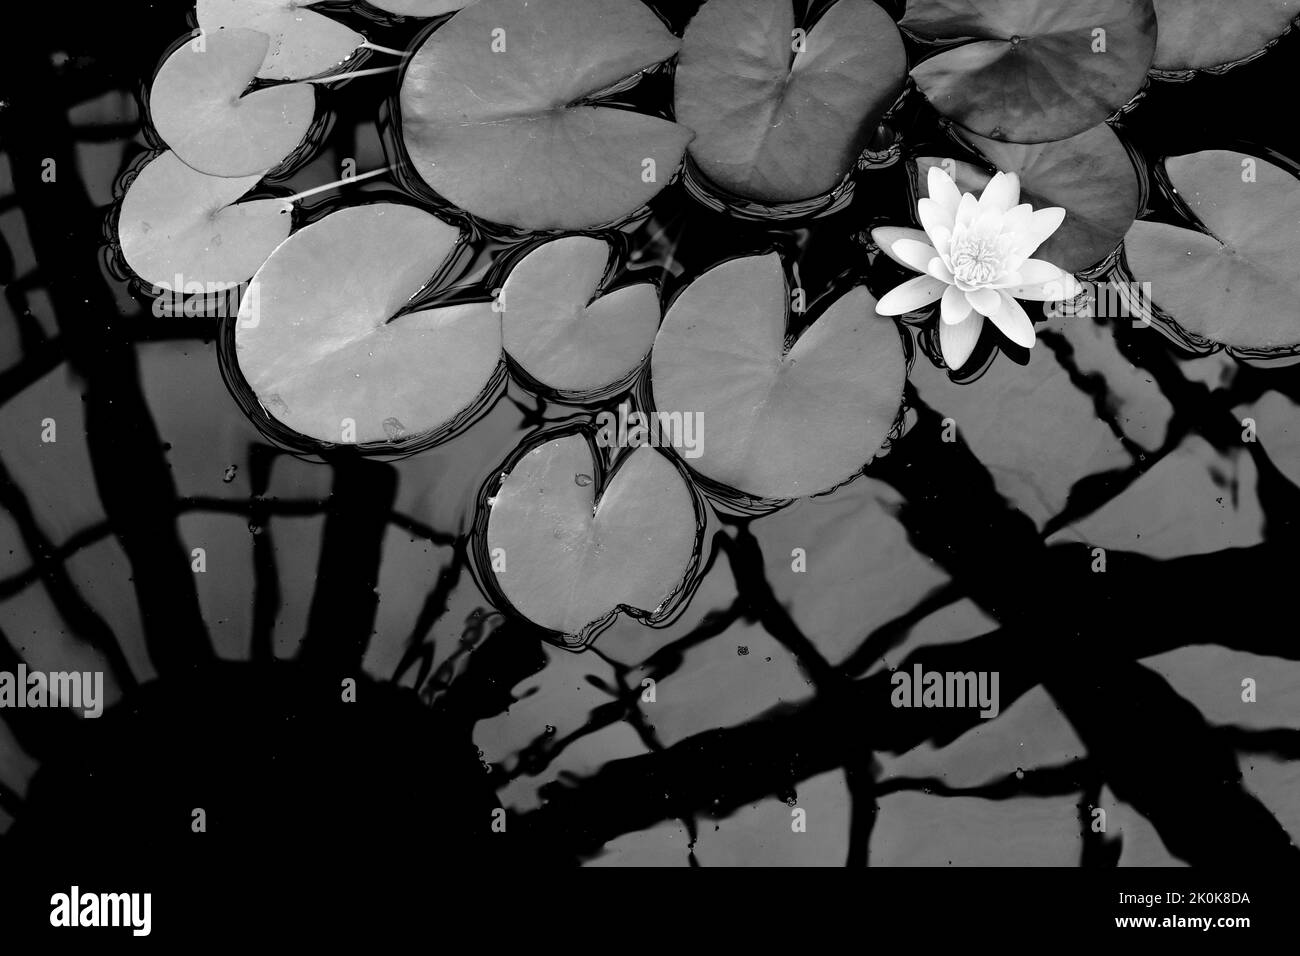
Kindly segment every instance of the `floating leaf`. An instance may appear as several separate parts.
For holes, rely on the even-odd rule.
[[[592,449],[583,435],[570,435],[541,444],[516,462],[492,500],[486,539],[497,582],[514,608],[539,626],[567,634],[578,634],[622,605],[651,614],[681,587],[693,555],[698,530],[692,495],[676,468],[662,453],[643,445],[621,460],[597,499]]]
[[[861,286],[842,294],[787,350],[785,343],[787,310],[791,299],[777,254],[734,259],[704,273],[673,302],[657,335],[651,357],[654,401],[659,412],[699,413],[703,420],[702,454],[689,464],[705,477],[755,497],[781,499],[812,495],[833,487],[858,473],[877,451],[896,419],[905,376],[903,349],[897,327],[875,314],[875,299]]]
[[[314,76],[344,62],[367,40],[364,36],[339,22],[310,9],[318,0],[197,0],[196,10],[199,27],[208,34],[221,29],[241,28],[259,31],[269,37],[268,51],[256,75],[270,79],[295,79]]]
[[[417,171],[434,190],[467,212],[495,222],[531,229],[580,229],[612,222],[631,214],[662,189],[678,168],[691,132],[675,123],[627,110],[585,104],[580,101],[676,53],[679,42],[640,0],[482,0],[460,11],[432,34],[412,59],[401,88],[402,138]]]
[[[262,175],[294,151],[312,125],[316,96],[310,84],[282,85],[243,94],[256,74],[267,51],[269,40],[264,34],[244,29],[230,29],[202,35],[203,50],[196,50],[193,42],[182,45],[167,59],[152,82],[149,105],[155,130],[185,164],[215,177]]]
[[[734,194],[769,201],[794,201],[832,190],[850,170],[880,118],[902,88],[906,66],[905,50],[893,20],[871,0],[838,0],[804,36],[796,32],[791,0],[708,0],[685,30],[675,81],[675,107],[678,120],[697,132],[689,151],[706,176]]]
[[[1156,42],[1156,17],[1150,0],[909,0],[902,28],[923,39],[968,41],[934,54],[917,65],[910,73],[935,108],[981,136],[1023,143],[1061,140],[1097,125],[1140,91],[1152,61]]]
[[[1213,68],[1239,61],[1262,49],[1287,30],[1300,12],[1300,0],[1234,0],[1230,4],[1218,0],[1153,0],[1160,28],[1154,62],[1155,69],[1171,71]]]
[[[456,11],[468,5],[474,0],[366,0],[370,5],[394,14],[417,17],[433,17]]]
[[[528,254],[512,269],[503,287],[503,340],[506,351],[530,375],[546,386],[568,392],[589,392],[614,383],[630,374],[649,352],[659,325],[660,309],[657,288],[651,283],[633,284],[599,296],[597,292],[612,250],[607,242],[586,236],[569,236],[545,243]]]
[[[428,282],[457,244],[459,230],[428,213],[407,205],[379,203],[342,209],[289,236],[258,271],[241,301],[236,336],[238,364],[246,380],[270,415],[295,431],[323,442],[386,442],[437,429],[471,406],[489,383],[500,360],[500,322],[488,302],[397,313]]]
[[[1300,184],[1292,174],[1264,160],[1230,151],[1212,150],[1165,159],[1165,169],[1180,198],[1198,218],[1206,231],[1147,221],[1136,222],[1125,239],[1125,257],[1134,279],[1150,282],[1153,302],[1185,330],[1226,345],[1249,349],[1269,349],[1300,344],[1300,270]]]
[[[291,229],[290,205],[280,200],[256,200],[235,205],[235,201],[259,182],[260,176],[216,177],[197,172],[168,150],[152,160],[136,175],[123,200],[118,227],[123,256],[136,275],[157,287],[180,292],[187,282],[203,283],[206,292],[220,291],[249,279]]]
[[[1136,170],[1121,140],[1107,124],[1103,124],[1059,142],[1029,145],[1005,143],[967,134],[972,145],[995,169],[1019,174],[1022,201],[1038,208],[1057,206],[1067,209],[1063,225],[1035,252],[1035,257],[1052,263],[1069,272],[1080,272],[1100,262],[1120,244],[1140,209],[1140,188]],[[965,162],[926,157],[916,160],[921,183],[935,164],[948,171],[962,191],[979,194],[991,178],[991,173]]]

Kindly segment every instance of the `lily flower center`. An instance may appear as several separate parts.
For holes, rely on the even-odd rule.
[[[953,243],[950,253],[952,271],[956,279],[971,286],[984,286],[996,280],[1004,271],[1005,250],[996,238],[963,237]]]

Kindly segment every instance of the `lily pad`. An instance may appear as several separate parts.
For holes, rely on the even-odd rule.
[[[651,283],[637,283],[602,295],[598,292],[612,251],[608,242],[585,236],[569,236],[548,242],[529,253],[513,268],[502,289],[504,350],[531,376],[546,386],[565,392],[590,392],[622,380],[642,362],[653,344],[661,314],[657,288]]]
[[[936,53],[915,66],[910,74],[937,110],[979,135],[1023,144],[1065,139],[1097,125],[1141,90],[1155,51],[1157,28],[1152,0],[909,0],[901,27],[923,40],[966,41]]]
[[[1150,282],[1153,302],[1179,326],[1201,337],[1238,348],[1267,350],[1300,344],[1300,270],[1300,184],[1294,175],[1262,159],[1226,150],[1211,150],[1165,159],[1165,168],[1180,197],[1206,231],[1155,222],[1136,221],[1125,240],[1125,257],[1135,280]]]
[[[268,50],[257,75],[269,79],[296,79],[315,76],[347,60],[367,40],[364,36],[341,23],[310,9],[320,0],[197,0],[196,10],[199,26],[206,33],[229,28],[241,28],[259,31],[269,36]]]
[[[255,31],[234,28],[203,35],[203,51],[196,50],[192,42],[182,45],[167,59],[153,80],[148,104],[155,130],[182,161],[198,171],[215,176],[261,176],[295,150],[312,125],[316,94],[309,84],[280,85],[244,94],[260,67],[270,44],[267,35]]]
[[[691,131],[672,122],[628,110],[589,104],[585,99],[675,54],[680,42],[640,0],[481,0],[459,11],[430,35],[412,59],[401,85],[402,138],[415,168],[430,187],[463,210],[487,220],[533,230],[587,228],[620,220],[639,209],[666,185],[680,165]]]
[[[760,499],[786,499],[815,494],[836,486],[859,472],[878,450],[897,417],[905,375],[902,341],[894,323],[875,314],[875,300],[865,288],[855,287],[841,296],[787,349],[787,313],[791,298],[778,254],[737,258],[711,269],[686,288],[670,306],[652,351],[652,384],[656,409],[663,412],[699,413],[703,420],[702,454],[689,462],[694,470],[716,482]]]
[[[471,406],[489,384],[501,358],[500,321],[488,302],[398,313],[439,269],[459,240],[459,230],[425,211],[406,205],[378,203],[342,209],[294,233],[276,249],[254,277],[241,302],[235,340],[239,369],[267,412],[292,430],[322,442],[383,442],[435,431]]]
[[[1140,209],[1140,186],[1135,167],[1118,135],[1105,123],[1059,142],[1028,145],[1005,143],[967,134],[967,140],[997,170],[1018,173],[1021,188],[1020,201],[1038,208],[1057,206],[1067,209],[1061,226],[1034,254],[1070,272],[1080,272],[1103,260],[1120,244]],[[948,171],[963,192],[980,193],[993,174],[969,163],[923,156],[916,161],[921,182],[935,164]]]
[[[1160,27],[1154,62],[1155,69],[1170,71],[1209,69],[1242,60],[1259,51],[1288,30],[1300,11],[1300,0],[1235,0],[1229,4],[1216,0],[1153,0]]]
[[[792,0],[709,0],[690,22],[685,32],[675,78],[675,107],[678,120],[697,132],[689,153],[708,179],[737,195],[768,201],[791,201],[809,198],[833,189],[851,169],[881,117],[901,91],[906,69],[906,54],[893,19],[871,0],[837,0],[802,37],[796,33]]]
[[[652,614],[682,586],[694,553],[698,530],[692,494],[676,468],[661,452],[644,445],[623,457],[597,497],[596,468],[589,443],[582,435],[570,435],[544,443],[523,456],[510,470],[492,501],[486,536],[497,582],[515,610],[540,626],[566,635],[579,634],[623,606]]]
[[[124,197],[117,226],[124,260],[139,277],[159,288],[180,291],[190,282],[203,284],[207,292],[221,291],[248,280],[291,230],[291,205],[281,200],[257,200],[235,204],[239,198],[258,183],[260,176],[214,177],[195,171],[169,150],[152,159],[137,175]]]

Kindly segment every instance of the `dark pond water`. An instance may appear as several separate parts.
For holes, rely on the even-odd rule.
[[[87,12],[17,45],[2,96],[0,402],[0,668],[105,670],[109,713],[93,723],[46,711],[0,713],[0,828],[18,848],[58,838],[102,843],[107,859],[142,844],[169,853],[201,805],[227,848],[255,843],[304,852],[326,831],[478,863],[495,858],[615,864],[973,864],[1146,865],[1294,859],[1300,824],[1300,665],[1289,618],[1300,473],[1300,378],[1281,361],[1248,364],[1118,320],[1041,323],[1035,350],[983,348],[961,382],[941,368],[931,336],[906,327],[912,369],[896,437],[862,477],[831,494],[758,515],[710,508],[693,596],[660,628],[621,616],[577,654],[503,607],[476,571],[473,531],[500,465],[543,430],[584,420],[644,389],[644,376],[594,403],[565,405],[509,370],[474,423],[440,444],[385,455],[306,447],[265,420],[228,364],[229,322],[151,315],[151,298],[114,250],[115,203],[156,148],[140,108],[153,71],[194,25],[186,3],[126,3]],[[699,202],[680,182],[662,192],[640,218],[609,232],[633,279],[658,282],[666,302],[709,266],[739,255],[779,249],[813,307],[864,281],[879,297],[904,275],[867,248],[872,225],[910,223],[915,194],[907,163],[884,133],[869,164],[821,217],[762,222]],[[1293,34],[1260,59],[1222,75],[1154,85],[1113,123],[1149,175],[1160,156],[1219,146],[1295,163],[1300,143],[1283,103],[1300,45]],[[318,145],[253,195],[286,195],[402,161],[392,122],[397,73],[320,88]],[[360,201],[422,201],[472,233],[455,273],[430,299],[483,300],[537,236],[503,234],[455,214],[408,175],[390,173],[300,201],[296,226]],[[999,672],[1001,714],[984,722],[970,711],[891,708],[889,668],[921,662],[927,670]],[[887,119],[911,155],[936,154],[948,140],[940,118],[913,92]],[[317,6],[388,47],[409,48],[428,25],[332,2]],[[670,100],[671,73],[658,69],[620,98],[661,113]],[[357,717],[339,707],[340,679],[360,678]],[[697,4],[653,4],[679,33]],[[507,840],[480,826],[498,805],[511,813]],[[1147,203],[1158,218],[1173,207],[1157,181]],[[1241,707],[1241,679],[1259,681],[1258,703]],[[468,820],[429,838],[427,820]],[[57,161],[57,184],[40,182],[43,159]],[[792,572],[794,548],[806,550],[810,573]],[[1258,442],[1242,442],[1243,418],[1257,422]],[[57,442],[40,441],[45,419],[57,422]],[[791,830],[793,810],[806,811],[807,832]],[[942,440],[950,417],[961,440]]]

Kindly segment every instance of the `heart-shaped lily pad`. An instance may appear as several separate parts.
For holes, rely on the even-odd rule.
[[[1276,38],[1287,31],[1300,11],[1300,0],[1235,0],[1227,4],[1219,0],[1154,0],[1159,26],[1154,68],[1166,71],[1209,69],[1237,62],[1264,48]]]
[[[667,184],[678,168],[691,132],[673,122],[631,111],[582,103],[590,96],[675,54],[680,43],[640,0],[479,0],[456,14],[432,34],[413,57],[403,80],[400,99],[403,141],[419,175],[442,196],[474,216],[527,229],[581,229],[616,221],[636,211]]]
[[[262,175],[294,151],[312,125],[316,96],[310,84],[286,84],[243,94],[261,66],[269,45],[269,37],[257,31],[231,28],[204,35],[178,48],[165,62],[153,80],[148,105],[155,130],[182,161],[196,170],[215,176],[239,176]]]
[[[734,259],[708,271],[684,290],[670,306],[653,346],[651,371],[655,408],[661,413],[700,414],[704,426],[699,457],[688,462],[694,470],[715,482],[762,499],[786,499],[815,494],[836,486],[859,472],[878,450],[896,419],[906,374],[900,333],[891,321],[875,315],[875,301],[865,288],[855,287],[839,298],[787,349],[787,315],[791,297],[777,253]]]
[[[909,0],[901,27],[923,40],[968,40],[937,52],[910,71],[920,89],[938,110],[979,135],[1012,142],[1031,143],[1064,139],[1099,124],[1141,90],[1155,51],[1157,29],[1152,0]]]
[[[792,0],[708,0],[686,28],[675,78],[675,107],[678,120],[697,132],[689,152],[706,177],[736,195],[768,201],[795,201],[831,191],[849,172],[878,121],[902,88],[906,66],[905,50],[893,20],[871,0],[837,0],[808,31],[796,30]]]
[[[196,10],[199,26],[206,33],[229,28],[243,28],[262,32],[269,37],[268,51],[256,75],[270,79],[296,79],[310,77],[330,69],[348,59],[365,41],[364,36],[339,22],[312,10],[313,5],[322,0],[197,0]]]
[[[291,205],[280,200],[257,200],[235,204],[236,200],[258,183],[260,176],[214,177],[195,171],[169,150],[152,159],[136,176],[124,197],[117,226],[124,260],[139,277],[159,288],[178,291],[191,282],[203,284],[205,292],[221,291],[249,279],[291,230]]]
[[[488,302],[398,313],[440,268],[459,240],[458,229],[413,206],[378,203],[342,209],[289,236],[259,269],[241,301],[235,340],[239,369],[267,412],[292,430],[322,442],[389,442],[437,430],[474,404],[490,382],[501,358],[500,321]]]
[[[1206,231],[1155,222],[1136,221],[1125,240],[1125,258],[1135,280],[1150,282],[1153,302],[1181,327],[1204,338],[1243,349],[1264,350],[1300,344],[1300,268],[1300,184],[1294,175],[1264,160],[1230,151],[1211,150],[1165,159],[1165,169],[1180,198],[1196,216]]]
[[[1140,209],[1140,186],[1135,168],[1123,144],[1108,124],[1103,124],[1059,142],[1028,145],[1004,143],[968,134],[966,139],[997,170],[1019,174],[1022,201],[1037,209],[1056,206],[1066,208],[1066,218],[1061,226],[1034,255],[1069,272],[1080,272],[1101,261],[1119,245]],[[962,191],[979,195],[993,174],[963,161],[923,157],[916,160],[920,182],[924,182],[930,168],[937,165],[947,171]]]
[[[503,343],[506,351],[529,375],[546,386],[569,394],[596,391],[628,376],[649,352],[661,319],[658,292],[652,283],[638,283],[604,294],[597,294],[612,251],[607,242],[587,236],[568,236],[545,243],[526,255],[511,271],[502,290]]]
[[[698,529],[692,493],[674,465],[659,451],[644,445],[627,454],[604,484],[597,501],[597,473],[589,443],[582,435],[570,435],[546,442],[525,454],[510,470],[493,499],[487,529],[487,544],[495,578],[512,607],[539,626],[568,635],[579,635],[623,606],[652,615],[682,586],[694,554]]]

